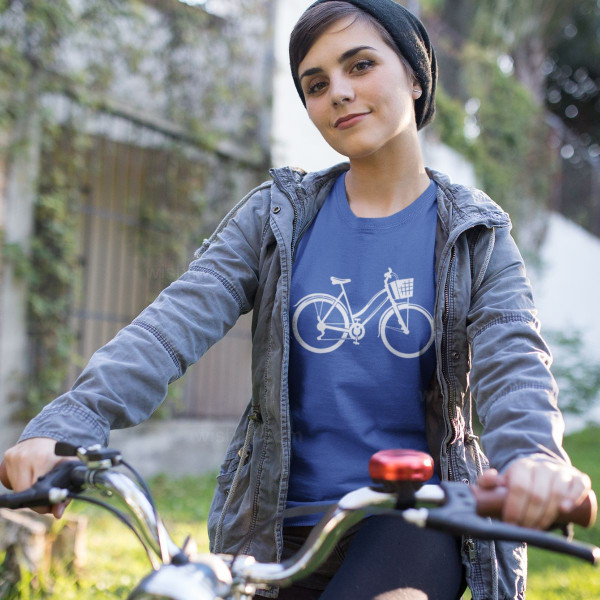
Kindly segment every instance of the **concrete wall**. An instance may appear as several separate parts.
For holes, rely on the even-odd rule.
[[[238,420],[226,420],[204,419],[200,420],[180,419],[163,420],[152,421],[127,430],[116,430],[111,433],[110,447],[121,451],[125,459],[129,462],[145,476],[151,476],[162,473],[174,477],[189,475],[198,475],[215,471],[221,463]]]
[[[0,223],[5,244],[17,244],[26,252],[28,248],[33,225],[33,207],[35,202],[40,152],[40,125],[35,81],[32,85],[23,99],[23,106],[27,108],[22,112],[12,131],[4,139],[6,149],[2,166],[3,183],[0,187]],[[20,394],[23,379],[27,376],[28,354],[27,325],[26,319],[27,307],[26,301],[27,293],[25,283],[15,275],[12,265],[2,260],[0,282],[0,450],[11,441],[15,434],[15,428],[10,420],[16,407],[13,401]]]

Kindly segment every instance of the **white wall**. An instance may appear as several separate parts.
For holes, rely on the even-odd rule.
[[[543,332],[561,331],[566,334],[579,334],[584,344],[584,355],[589,362],[600,363],[600,320],[598,307],[600,298],[600,239],[557,213],[551,213],[548,218],[548,228],[539,255],[539,265],[529,267],[528,272],[532,284]],[[600,423],[600,397],[595,408],[583,417],[566,416],[567,431],[573,431],[594,422]],[[561,360],[561,353],[566,351],[555,345],[552,349],[557,364]]]
[[[310,121],[294,85],[289,67],[288,52],[289,37],[294,25],[305,9],[312,4],[312,0],[279,0],[277,6],[275,33],[275,70],[272,142],[272,161],[275,166],[289,165],[303,168],[307,171],[315,171],[343,161],[345,158],[330,148]]]
[[[600,239],[585,230],[560,214],[551,213],[548,219],[548,227],[544,241],[540,251],[540,266],[530,269],[530,277],[535,288],[536,302],[545,327],[553,329],[562,329],[566,333],[580,331],[590,354],[600,362],[600,321],[598,308],[600,299]]]

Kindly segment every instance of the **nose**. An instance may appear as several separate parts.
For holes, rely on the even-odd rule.
[[[348,78],[343,76],[339,76],[330,78],[330,95],[331,101],[334,106],[338,106],[350,102],[354,99],[354,90],[352,85]]]

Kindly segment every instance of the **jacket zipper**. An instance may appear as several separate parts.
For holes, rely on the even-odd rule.
[[[448,347],[447,349],[448,337],[447,333],[449,317],[449,295],[450,277],[455,257],[455,246],[453,245],[451,249],[451,253],[444,291],[444,302],[443,325],[444,327],[442,335],[442,373],[448,388],[448,410],[449,424],[453,439],[456,434],[454,423],[454,417],[453,394],[452,384],[448,372]],[[451,482],[454,477],[451,455],[448,452],[448,475]]]
[[[279,176],[272,172],[272,176],[278,185],[279,189],[283,192],[288,199],[293,209],[294,215],[292,226],[292,236],[290,248],[291,250],[291,259],[293,263],[295,243],[297,221],[298,219],[298,212],[295,204],[293,200],[291,195],[283,184]]]
[[[454,424],[455,414],[454,393],[450,377],[448,371],[449,353],[447,332],[449,327],[449,297],[450,277],[455,257],[456,249],[454,244],[451,249],[451,253],[445,285],[444,290],[444,303],[442,345],[442,372],[448,388],[448,414],[452,439],[456,437],[456,430]],[[474,541],[471,537],[464,537],[464,549],[467,553],[474,570],[480,573],[479,566],[477,562],[477,552]],[[448,477],[452,482],[455,476],[453,468],[451,453],[448,450]],[[476,576],[479,580],[480,575]]]
[[[467,552],[469,556],[470,561],[473,562],[473,559],[474,561],[476,555],[475,546],[474,542],[472,538],[466,538],[464,544],[465,549]]]

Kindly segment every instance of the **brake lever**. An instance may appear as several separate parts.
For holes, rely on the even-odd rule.
[[[122,456],[120,451],[106,448],[98,444],[93,445],[87,448],[74,445],[64,442],[57,442],[55,446],[55,453],[57,456],[72,457],[77,457],[91,469],[108,469],[114,466],[119,466],[122,462]]]
[[[538,547],[563,553],[580,558],[594,565],[600,564],[600,548],[585,543],[572,541],[543,531],[527,528],[484,517],[478,516],[475,496],[466,484],[458,482],[442,481],[439,485],[444,493],[443,503],[433,508],[410,508],[403,511],[405,520],[419,526],[443,530],[458,536],[466,535],[480,539],[488,539],[524,542]]]

